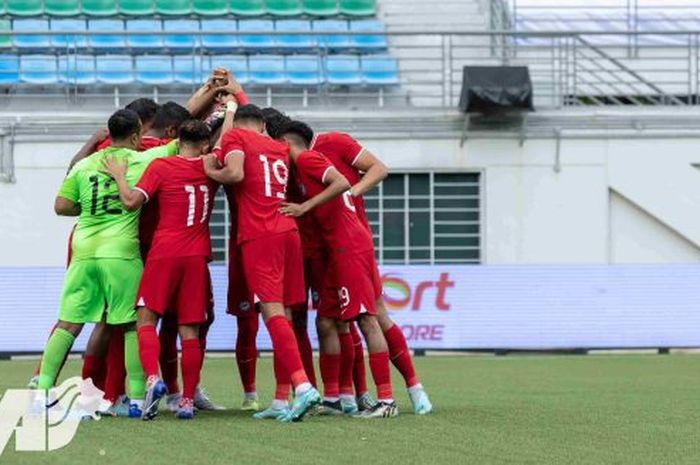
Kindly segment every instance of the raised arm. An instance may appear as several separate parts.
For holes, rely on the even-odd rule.
[[[326,203],[342,194],[350,188],[350,184],[344,176],[333,167],[329,167],[325,173],[323,181],[326,187],[323,191],[301,204],[287,203],[283,203],[280,212],[286,216],[297,217],[302,216],[317,207]]]
[[[350,188],[351,195],[354,197],[362,196],[371,190],[385,179],[388,174],[388,170],[386,166],[381,160],[368,150],[363,149],[356,161],[354,165],[356,168],[365,173],[361,180]]]
[[[70,171],[75,164],[97,151],[97,147],[108,137],[108,131],[105,127],[95,132],[74,156],[71,160],[69,164],[68,171]]]
[[[129,187],[125,177],[128,167],[126,159],[117,159],[113,157],[107,157],[103,162],[105,170],[115,181],[118,187],[120,199],[126,210],[130,212],[138,210],[147,200],[146,194],[142,191],[138,189],[133,189]]]

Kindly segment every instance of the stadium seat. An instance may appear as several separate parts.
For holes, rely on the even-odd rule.
[[[173,49],[192,49],[198,46],[200,42],[198,33],[200,29],[199,21],[195,20],[183,20],[167,20],[163,21],[163,28],[165,32],[169,32],[173,35],[166,35],[164,41],[166,47]],[[186,34],[189,33],[196,33],[194,34]]]
[[[205,16],[223,16],[229,13],[228,0],[193,0],[193,10],[195,14]],[[232,0],[233,3],[245,3],[245,1],[237,0]]]
[[[119,0],[119,11],[121,14],[135,16],[151,15],[155,13],[155,6],[153,0]]]
[[[376,14],[376,5],[375,0],[340,0],[340,13],[350,16],[372,16]]]
[[[238,16],[259,16],[265,14],[266,12],[264,0],[232,0],[230,6],[231,13]]]
[[[41,0],[6,0],[7,12],[12,16],[36,16],[43,13],[42,2]]]
[[[48,20],[40,19],[22,19],[20,20],[14,20],[12,26],[14,32],[38,32],[49,31],[49,24]],[[16,47],[21,48],[45,48],[50,46],[50,37],[48,36],[38,35],[40,36],[13,36],[13,42]]]
[[[227,19],[210,19],[210,20],[201,20],[201,27],[202,31],[230,31],[232,35],[202,35],[202,46],[206,49],[232,49],[238,47],[238,39],[236,35],[237,31],[237,24],[235,20]]]
[[[122,84],[127,84],[134,81],[132,57],[128,55],[103,55],[96,57],[96,78],[98,82],[115,85]]]
[[[151,56],[137,56],[135,60],[136,76],[136,80],[141,83],[159,85],[170,84],[174,82],[172,57],[164,55],[153,55]]]
[[[291,84],[300,85],[318,85],[322,83],[320,61],[318,57],[314,55],[295,55],[286,57],[286,75],[287,79]]]
[[[241,46],[248,48],[270,48],[274,46],[275,40],[273,36],[269,35],[243,35],[247,32],[270,32],[274,30],[274,23],[270,20],[241,20],[238,24],[238,29],[240,34],[239,39]]]
[[[250,78],[253,83],[259,84],[270,85],[281,84],[286,82],[285,69],[285,60],[283,56],[279,55],[253,55],[249,57],[249,64]]]
[[[85,32],[87,28],[86,20],[80,19],[52,19],[50,23],[50,28],[52,32]],[[73,35],[67,34],[65,35],[54,35],[50,38],[52,46],[58,48],[66,48],[87,47],[87,37],[84,35]]]
[[[112,16],[117,14],[117,3],[113,0],[82,0],[82,13],[91,16]]]
[[[58,82],[57,66],[56,57],[52,55],[25,55],[20,57],[20,81],[32,84],[54,84]]]
[[[280,36],[275,36],[276,44],[279,47],[290,49],[301,49],[315,47],[317,43],[316,37],[311,35],[278,35]],[[279,20],[275,22],[275,28],[277,32],[311,32],[311,23],[306,20]]]
[[[341,32],[348,31],[348,25],[347,21],[339,20],[317,20],[313,22],[313,30],[319,32]],[[351,44],[350,36],[342,35],[328,35],[326,36],[317,36],[320,45],[332,49],[340,49],[349,47]]]
[[[325,68],[326,72],[326,78],[329,84],[342,85],[353,85],[363,83],[359,57],[352,55],[333,55],[326,58]]]
[[[79,0],[44,0],[44,11],[47,15],[54,16],[74,16],[80,14],[80,4]]]
[[[268,15],[269,14],[277,16],[298,16],[302,14],[303,10],[301,0],[267,0],[266,5]]]
[[[114,35],[89,35],[89,43],[91,47],[102,49],[120,49],[126,47],[126,37],[122,34],[124,30],[124,21],[117,19],[101,19],[97,20],[90,20],[88,23],[88,32],[114,32]]]
[[[383,85],[394,85],[399,84],[399,74],[398,63],[396,59],[390,56],[368,55],[361,58],[362,73],[364,82],[368,84]]]
[[[339,14],[339,9],[338,0],[303,0],[303,9],[304,13],[314,16],[334,16]]]
[[[156,0],[156,12],[159,14],[173,16],[184,16],[190,14],[192,11],[192,4],[191,0]]]
[[[246,56],[240,55],[221,55],[217,56],[212,56],[210,62],[204,62],[204,71],[205,75],[211,74],[212,70],[219,67],[228,69],[233,73],[237,81],[241,84],[245,84],[250,82],[250,77],[248,69],[248,60]]]
[[[12,48],[12,37],[9,35],[0,36],[0,48]],[[10,20],[0,19],[0,31],[7,32],[11,31],[11,25]]]
[[[7,10],[6,0],[0,0],[0,15],[2,15],[6,14]]]
[[[18,57],[11,55],[0,55],[0,85],[14,84],[19,81],[19,62]]]
[[[208,63],[211,58],[195,55],[189,56],[177,56],[173,57],[173,72],[175,81],[181,83],[195,85],[199,85],[208,78],[204,75],[203,70],[204,67],[203,62],[204,59]],[[207,65],[208,69],[211,66]]]
[[[155,49],[163,47],[163,37],[156,35],[133,35],[131,36],[127,36],[127,43],[129,47],[140,49]],[[162,23],[160,20],[146,19],[135,19],[126,21],[126,31],[153,32],[162,32]]]
[[[58,76],[60,82],[79,85],[84,85],[96,83],[95,70],[95,60],[94,56],[88,55],[62,55],[58,57]]]
[[[384,34],[386,30],[384,24],[380,21],[371,19],[373,20],[366,20],[350,21],[350,32],[377,32],[377,35],[361,35],[353,34],[351,37],[351,46],[360,49],[367,49],[382,50],[388,47],[386,36]]]

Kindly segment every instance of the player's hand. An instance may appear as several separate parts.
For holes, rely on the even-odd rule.
[[[128,169],[127,160],[123,158],[116,158],[113,156],[108,156],[103,159],[104,172],[114,178],[119,178],[124,177]]]
[[[213,154],[208,154],[203,157],[203,161],[205,172],[215,171],[220,169],[220,164],[218,158]]]
[[[242,90],[241,86],[230,71],[225,70],[225,74],[222,80],[226,82],[217,89],[218,93],[222,91],[229,94],[234,95]]]
[[[307,212],[304,206],[299,204],[293,203],[283,203],[281,208],[279,210],[280,213],[286,216],[291,217],[298,217],[302,216]]]

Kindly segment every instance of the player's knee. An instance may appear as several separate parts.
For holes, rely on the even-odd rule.
[[[192,339],[199,339],[199,325],[179,325],[178,330],[181,340]]]
[[[350,333],[350,323],[338,320],[336,322],[336,328],[339,334],[346,334]]]
[[[365,336],[377,333],[381,333],[381,328],[379,323],[377,317],[370,315],[365,315],[360,316],[358,320],[358,324],[362,332]]]
[[[324,337],[334,333],[336,330],[335,321],[331,319],[323,317],[318,317],[316,320],[316,325],[319,337]]]

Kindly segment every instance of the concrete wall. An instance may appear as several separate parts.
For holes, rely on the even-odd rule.
[[[580,263],[584,264],[693,262],[700,259],[700,172],[691,165],[700,162],[696,139],[605,140],[565,140],[561,142],[560,171],[555,171],[556,142],[552,140],[527,141],[523,147],[511,140],[472,140],[461,149],[457,140],[364,140],[365,145],[385,159],[392,170],[476,170],[483,173],[484,229],[484,259],[488,264],[529,264]],[[54,196],[63,178],[68,161],[81,141],[52,143],[24,141],[17,144],[15,154],[17,183],[0,185],[0,266],[61,265],[65,260],[67,238],[74,220],[56,217],[52,210]]]

